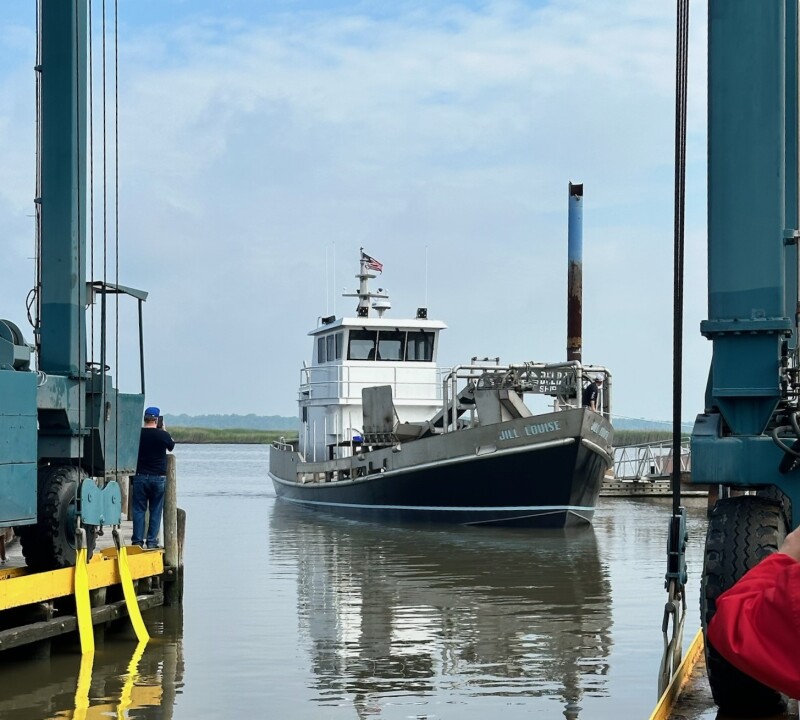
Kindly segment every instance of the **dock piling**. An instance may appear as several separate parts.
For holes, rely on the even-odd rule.
[[[181,603],[183,592],[183,560],[182,556],[183,534],[185,526],[185,513],[177,507],[177,480],[176,459],[174,455],[167,454],[167,474],[165,494],[163,520],[164,526],[164,553],[165,579],[164,596],[166,605],[174,605]],[[183,522],[179,523],[179,514]]]

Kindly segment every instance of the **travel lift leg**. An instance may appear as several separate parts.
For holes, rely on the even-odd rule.
[[[715,613],[717,598],[765,556],[777,550],[789,529],[798,525],[800,506],[800,474],[784,461],[785,452],[796,434],[799,380],[797,344],[798,275],[797,270],[798,183],[798,0],[709,0],[708,34],[708,319],[701,323],[701,333],[714,343],[703,414],[698,415],[692,435],[692,482],[722,488],[709,522],[701,584],[701,619],[704,632]],[[781,713],[787,703],[782,695],[738,671],[706,642],[708,677],[714,699],[723,712],[761,716]]]

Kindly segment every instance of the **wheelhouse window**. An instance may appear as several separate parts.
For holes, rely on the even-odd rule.
[[[406,338],[405,331],[380,330],[378,333],[378,351],[375,359],[386,361],[403,361]]]
[[[347,356],[349,360],[405,361],[429,362],[433,360],[435,334],[431,332],[420,331],[351,329],[349,333],[348,352]],[[332,350],[328,346],[327,351],[330,360]]]
[[[422,331],[410,331],[407,333],[406,354],[406,360],[411,361],[431,362],[433,360],[434,340],[434,333]]]
[[[348,360],[371,360],[376,359],[377,332],[372,330],[352,329],[349,333]]]
[[[343,338],[344,332],[337,333],[331,333],[317,338],[317,363],[320,364],[342,359]]]

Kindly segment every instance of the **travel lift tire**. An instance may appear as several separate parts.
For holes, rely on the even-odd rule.
[[[714,700],[722,712],[732,716],[757,717],[776,715],[785,711],[787,703],[786,697],[738,670],[719,654],[707,640],[707,628],[716,611],[716,601],[719,596],[766,556],[776,552],[787,534],[787,523],[782,505],[776,500],[754,495],[745,495],[718,500],[709,520],[700,597],[702,627],[706,640],[705,648],[708,678]]]
[[[36,572],[74,566],[76,561],[76,501],[79,482],[86,475],[78,467],[64,465],[52,465],[39,468],[38,481],[37,524],[18,528],[22,552],[28,566]],[[96,538],[96,527],[84,526],[87,538],[87,556],[91,557]]]

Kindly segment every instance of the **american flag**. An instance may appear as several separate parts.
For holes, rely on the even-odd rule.
[[[368,255],[362,251],[362,261],[366,262],[366,266],[367,268],[378,272],[382,272],[383,264],[378,261],[372,257]]]

